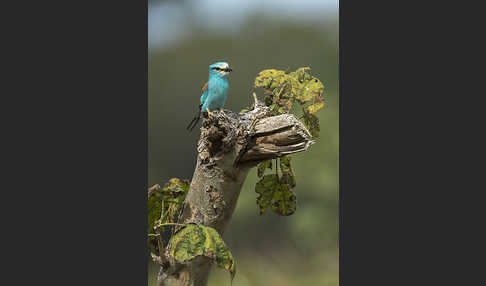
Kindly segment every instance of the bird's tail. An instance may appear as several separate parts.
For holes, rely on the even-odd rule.
[[[186,128],[190,133],[193,129],[197,124],[200,119],[202,104],[199,107],[199,111]]]

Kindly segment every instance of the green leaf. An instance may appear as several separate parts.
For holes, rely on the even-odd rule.
[[[154,230],[154,225],[155,221],[159,220],[161,216],[162,208],[162,197],[161,190],[159,189],[153,192],[148,198],[148,228],[147,232],[150,234],[151,233],[155,233]]]
[[[272,206],[272,210],[283,216],[287,216],[291,215],[295,212],[296,208],[296,196],[293,191],[290,190],[288,185],[281,183],[275,191],[273,197]]]
[[[257,170],[257,174],[260,179],[264,174],[265,171],[268,167],[268,169],[272,169],[272,160],[268,160],[263,162],[259,164],[258,165]]]
[[[155,236],[156,233],[154,229],[154,224],[160,219],[162,211],[162,193],[160,187],[159,187],[149,194],[148,199],[148,227],[147,231],[148,235],[148,241],[147,239],[148,246],[152,253],[159,255],[159,241],[160,237]]]
[[[291,166],[290,160],[291,158],[287,156],[282,156],[284,157],[280,157],[280,169],[282,173],[282,176],[280,180],[281,183],[286,184],[291,188],[294,188],[296,185],[296,179],[292,169]]]
[[[150,192],[148,198],[148,227],[147,231],[148,235],[148,247],[154,254],[159,255],[159,252],[162,245],[162,239],[160,231],[156,229],[156,226],[165,223],[173,223],[177,219],[176,216],[180,213],[184,200],[189,189],[189,181],[176,178],[172,178],[163,188],[157,187]]]
[[[307,127],[309,130],[309,131],[313,137],[319,137],[319,133],[320,129],[319,124],[319,119],[313,114],[308,113],[305,109],[303,112],[303,119],[304,123]]]
[[[171,223],[176,222],[177,218],[176,217],[179,213],[190,186],[189,180],[181,180],[177,178],[171,178],[168,183],[165,184],[162,190],[163,196],[163,215],[161,219],[163,223]]]
[[[198,256],[204,256],[209,258],[217,264],[221,268],[228,270],[231,275],[231,279],[233,279],[236,272],[234,259],[219,233],[211,227],[193,224],[188,224],[174,235],[169,242],[170,248],[169,252],[175,259],[181,263],[185,263],[190,261]]]
[[[275,174],[270,174],[265,176],[259,181],[258,181],[255,187],[255,192],[259,194],[257,198],[257,204],[260,209],[260,215],[262,215],[269,206],[272,210],[281,215],[286,216],[290,215],[294,213],[296,209],[296,197],[294,193],[289,189],[289,185],[280,181],[278,176]]]
[[[257,198],[257,204],[259,207],[259,214],[262,215],[268,207],[272,206],[271,205],[274,191],[278,188],[279,182],[278,176],[275,174],[270,174],[264,176],[261,180],[256,183],[255,188],[255,192],[259,194]]]

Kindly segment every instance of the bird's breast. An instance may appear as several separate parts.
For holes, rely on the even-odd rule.
[[[211,111],[218,108],[222,109],[224,106],[227,98],[229,86],[228,81],[224,78],[219,78],[215,79],[210,79],[208,89],[209,93],[207,98],[203,106],[203,109],[208,109]]]
[[[222,97],[226,97],[228,92],[229,86],[229,85],[226,79],[224,78],[220,78],[222,79],[217,79],[211,82],[210,80],[209,85],[209,90],[211,95],[213,96]]]

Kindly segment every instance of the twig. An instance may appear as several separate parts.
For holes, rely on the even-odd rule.
[[[156,227],[171,226],[185,226],[185,224],[173,223],[163,223],[156,226]]]

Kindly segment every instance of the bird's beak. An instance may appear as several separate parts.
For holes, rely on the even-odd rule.
[[[230,68],[227,68],[226,70],[227,72],[231,72],[234,71]]]

